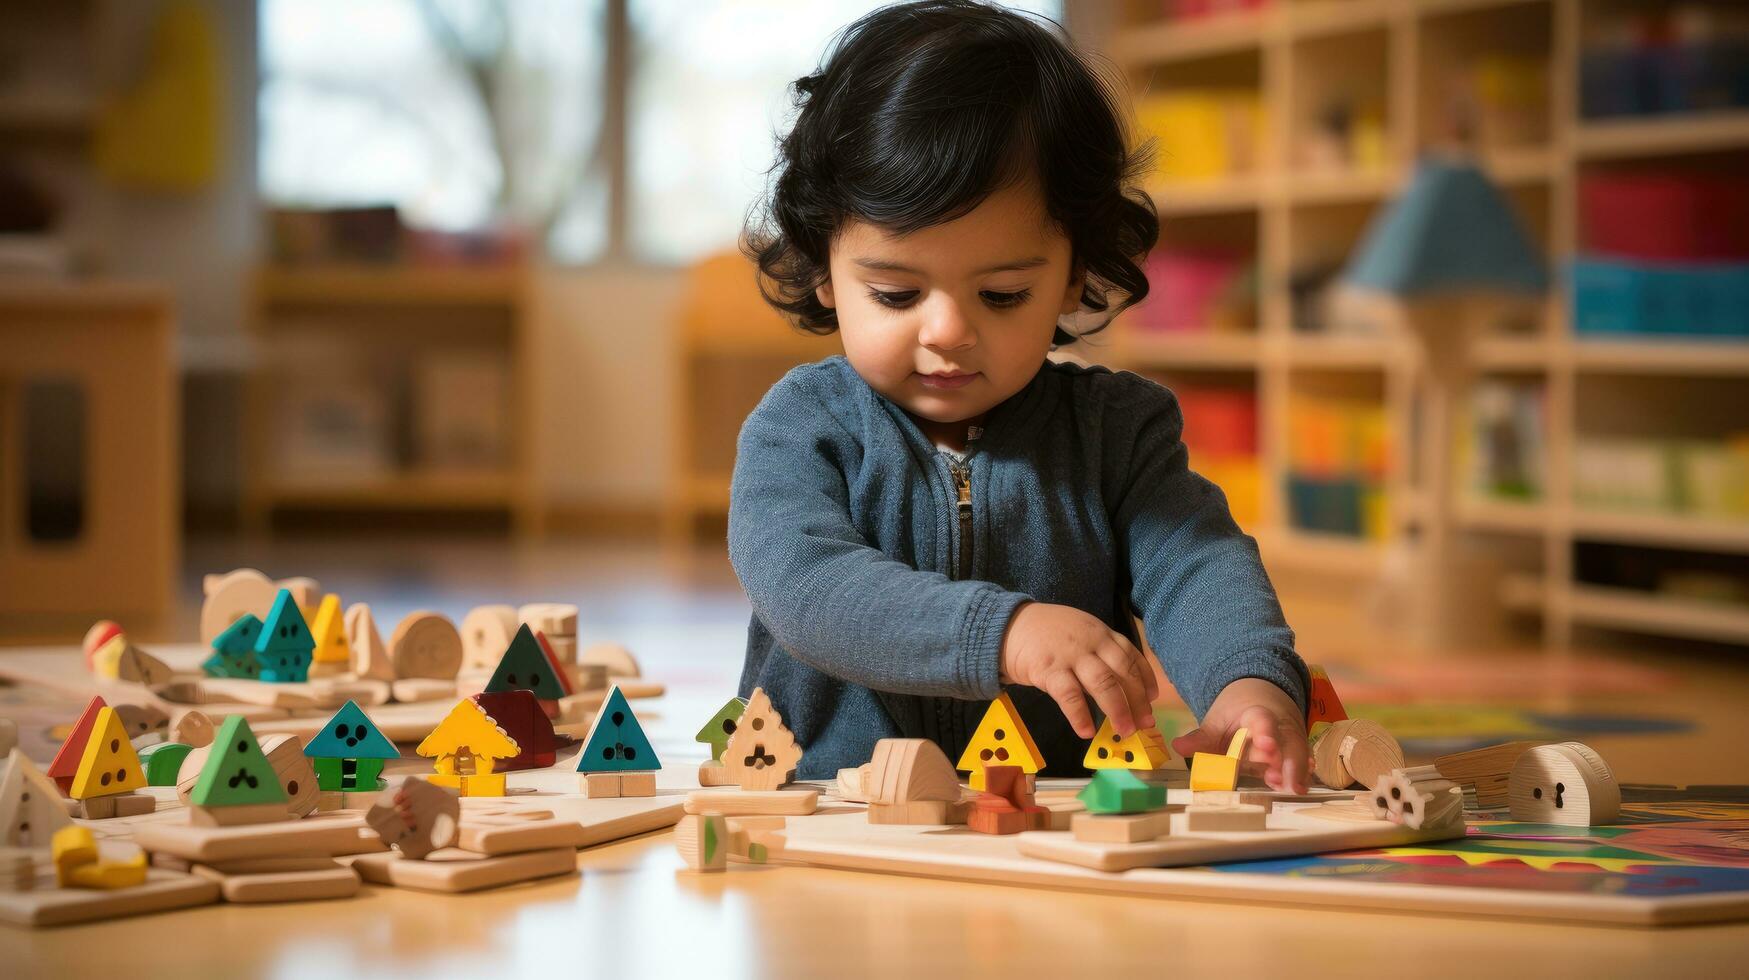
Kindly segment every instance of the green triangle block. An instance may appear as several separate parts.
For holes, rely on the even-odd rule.
[[[523,623],[512,639],[484,690],[485,693],[502,693],[515,690],[529,690],[537,699],[556,700],[566,696],[566,691],[553,673],[553,665],[546,657],[529,626]]]
[[[288,802],[276,772],[264,754],[245,719],[237,714],[225,718],[214,739],[209,756],[198,777],[189,798],[192,804],[203,806],[228,806]]]
[[[603,703],[590,730],[576,770],[583,773],[600,772],[653,771],[661,768],[660,762],[621,690],[616,683]]]
[[[1095,771],[1089,785],[1077,795],[1090,813],[1107,814],[1141,813],[1162,808],[1166,803],[1166,788],[1148,783],[1126,769],[1102,769]]]
[[[729,700],[698,732],[695,737],[696,742],[709,744],[711,748],[711,757],[713,761],[721,761],[721,757],[728,741],[735,731],[737,721],[746,710],[747,700],[737,697]]]

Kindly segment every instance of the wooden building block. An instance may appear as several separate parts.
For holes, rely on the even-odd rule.
[[[1515,821],[1581,826],[1601,826],[1614,822],[1620,813],[1620,789],[1612,772],[1602,758],[1590,747],[1577,741],[1529,748],[1518,757],[1510,776],[1510,814]]]
[[[724,749],[738,726],[738,721],[746,709],[747,701],[738,697],[732,697],[707,721],[695,735],[695,741],[709,745],[711,749],[711,762],[720,764]]]
[[[835,783],[835,791],[839,799],[848,802],[869,803],[868,777],[871,770],[871,763],[865,763],[860,766],[843,768],[838,771]]]
[[[774,791],[789,781],[804,753],[763,690],[755,688],[733,734],[726,745],[722,761],[733,781],[745,791]]]
[[[956,771],[936,744],[929,739],[881,739],[876,744],[862,785],[869,802],[889,804],[929,801],[957,802],[963,793]]]
[[[1140,770],[1156,770],[1166,765],[1172,757],[1164,735],[1157,727],[1138,729],[1127,738],[1119,737],[1115,732],[1111,719],[1107,716],[1091,742],[1082,764],[1090,769],[1117,768]]]
[[[462,671],[479,670],[490,671],[497,665],[515,634],[518,623],[515,608],[508,605],[485,605],[472,608],[464,618],[460,627],[463,649]]]
[[[593,772],[582,774],[581,789],[586,797],[592,799],[600,799],[617,798],[621,796],[621,774],[616,772]]]
[[[632,653],[621,644],[607,642],[596,644],[580,652],[577,657],[577,663],[581,666],[598,666],[605,669],[609,679],[620,678],[637,678],[642,676],[641,668]]]
[[[1032,820],[1028,815],[1004,800],[984,795],[973,801],[966,823],[968,829],[980,833],[992,835],[1012,835],[1031,829]]]
[[[457,686],[455,680],[424,678],[400,678],[392,682],[391,689],[394,701],[402,703],[414,703],[448,699],[457,695]]]
[[[118,660],[116,677],[121,680],[152,686],[168,683],[173,678],[173,671],[163,661],[133,645],[128,644]]]
[[[460,809],[457,795],[423,780],[407,779],[387,794],[390,800],[374,805],[365,815],[366,823],[388,844],[412,859],[423,859],[433,851],[454,844],[459,829]]]
[[[628,772],[620,774],[619,793],[620,797],[652,797],[656,795],[656,772]]]
[[[1127,769],[1117,768],[1096,769],[1088,785],[1077,796],[1089,812],[1110,814],[1144,812],[1161,808],[1166,805],[1167,791],[1165,786],[1148,783]]]
[[[410,860],[394,852],[359,855],[351,865],[364,881],[417,890],[449,893],[466,892],[576,872],[576,851],[568,846],[497,856],[485,856],[450,848],[434,852],[424,860]]]
[[[675,841],[677,850],[687,867],[695,871],[726,871],[728,856],[728,833],[726,817],[718,814],[689,814],[681,818],[675,829]]]
[[[463,659],[463,647],[460,634],[449,618],[437,612],[422,610],[410,614],[397,625],[389,642],[389,649],[396,676],[401,679],[424,678],[454,681],[461,667]]]
[[[1191,804],[1181,813],[1171,814],[1171,834],[1210,832],[1244,832],[1263,831],[1267,829],[1267,813],[1263,807],[1254,805],[1215,806],[1198,804]]]
[[[1475,791],[1477,805],[1483,809],[1499,809],[1509,806],[1510,774],[1519,757],[1526,751],[1544,743],[1533,741],[1516,741],[1474,750],[1444,755],[1434,759],[1434,765],[1442,776]]]
[[[455,843],[460,850],[487,855],[498,855],[562,847],[580,848],[588,845],[589,839],[579,821],[555,817],[552,811],[517,809],[490,811],[471,808],[464,814]]]
[[[1116,843],[1131,843],[1154,839],[1170,832],[1170,812],[1163,810],[1154,812],[1127,814],[1104,814],[1084,813],[1074,814],[1071,823],[1071,831],[1077,840]]]
[[[734,786],[736,782],[727,769],[719,762],[706,762],[700,764],[698,772],[698,781],[700,786],[707,787]]]
[[[5,776],[0,781],[0,846],[12,848],[47,848],[56,831],[73,823],[64,807],[59,788],[31,762],[22,750],[15,748],[10,751]]]
[[[82,819],[93,820],[138,816],[155,812],[156,798],[142,793],[133,792],[96,797],[75,801],[76,805],[71,815]]]
[[[764,815],[797,816],[811,814],[817,810],[819,791],[809,790],[748,791],[744,790],[695,791],[686,795],[685,812],[693,814],[717,814],[725,816]]]
[[[987,789],[984,768],[991,766],[1017,766],[1030,776],[1044,768],[1045,760],[1008,694],[1004,691],[989,706],[956,764],[956,769],[970,773],[970,787],[981,791]]]
[[[132,828],[135,841],[150,853],[165,853],[192,862],[211,864],[215,862],[246,858],[284,856],[331,855],[356,852],[361,845],[362,818],[356,814],[329,815],[319,814],[302,819],[249,825],[209,827],[163,822],[142,822]],[[381,847],[380,842],[371,841],[369,847]]]
[[[225,873],[208,866],[196,864],[192,869],[193,873],[217,882],[224,900],[234,903],[258,903],[327,900],[352,897],[360,891],[360,878],[356,871],[331,859],[323,859],[325,867],[255,873]]]
[[[1211,806],[1254,805],[1262,807],[1265,813],[1271,812],[1279,796],[1273,792],[1244,790],[1216,791],[1192,791],[1192,803]]]
[[[292,817],[284,803],[265,803],[224,806],[204,806],[192,803],[187,807],[190,825],[205,827],[232,827],[283,822]]]
[[[261,740],[260,745],[274,771],[287,798],[286,809],[294,816],[301,817],[315,811],[319,789],[317,777],[309,758],[304,753],[302,740],[298,736],[287,734],[270,734]]]
[[[82,800],[109,795],[130,793],[146,785],[144,773],[120,716],[115,709],[107,706],[99,709],[68,793],[72,798]]]
[[[356,603],[346,609],[345,622],[349,643],[354,655],[353,670],[359,677],[386,682],[393,682],[396,678],[393,661],[376,625],[369,606],[364,603]]]
[[[52,878],[39,877],[34,888],[15,892],[0,891],[0,921],[27,927],[56,926],[83,922],[106,921],[134,915],[205,905],[217,901],[220,890],[216,883],[184,873],[153,867],[147,870],[144,883],[133,887],[113,890],[56,887]]]
[[[868,806],[867,819],[870,824],[885,825],[956,825],[965,823],[971,806],[970,802],[931,800],[920,800],[906,803],[873,803]]]

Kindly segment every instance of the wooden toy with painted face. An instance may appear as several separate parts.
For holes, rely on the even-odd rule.
[[[1613,774],[1595,751],[1581,743],[1568,742],[1529,748],[1519,757],[1509,777],[1510,814],[1515,821],[1580,826],[1608,825],[1619,816],[1620,790]]]

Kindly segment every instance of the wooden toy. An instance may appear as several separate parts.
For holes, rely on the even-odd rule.
[[[30,890],[35,887],[37,873],[35,856],[29,848],[0,847],[0,893]]]
[[[224,720],[189,795],[190,822],[207,827],[222,827],[285,820],[288,815],[289,800],[276,772],[243,717],[232,714]]]
[[[1190,787],[1193,791],[1204,790],[1221,790],[1230,791],[1236,788],[1240,763],[1244,760],[1249,744],[1249,731],[1242,728],[1236,731],[1225,755],[1199,752],[1195,753],[1191,765]]]
[[[1337,794],[1323,795],[1282,793],[1268,790],[1235,790],[1231,791],[1193,791],[1190,803],[1211,806],[1259,805],[1268,813],[1277,801],[1311,802],[1324,802],[1344,798]]]
[[[514,625],[527,625],[536,633],[544,636],[560,666],[577,663],[578,608],[574,605],[563,603],[532,603],[523,605],[516,613]]]
[[[686,795],[685,812],[693,814],[711,813],[726,816],[800,816],[814,813],[818,805],[818,790],[776,790],[772,791],[706,790],[694,791]]]
[[[709,745],[711,749],[711,760],[717,762],[721,761],[725,747],[736,729],[738,720],[746,710],[747,700],[734,696],[728,700],[700,729],[695,736],[695,741]]]
[[[1330,723],[1327,727],[1317,726],[1310,740],[1312,771],[1317,780],[1330,788],[1344,789],[1357,783],[1370,788],[1385,773],[1404,766],[1403,754],[1396,740],[1381,725],[1369,719],[1344,719]]]
[[[1462,823],[1462,795],[1456,784],[1443,778],[1434,766],[1422,766],[1408,769],[1395,769],[1381,777],[1366,797],[1376,817],[1417,829],[1446,822],[1455,817]]]
[[[82,649],[86,662],[87,669],[95,672],[93,660],[98,650],[104,647],[108,642],[124,632],[118,623],[108,620],[99,620],[89,628],[82,641]]]
[[[868,821],[875,824],[907,824],[914,823],[951,824],[964,823],[967,807],[961,803],[962,791],[955,770],[935,743],[926,739],[884,739],[877,742],[871,762],[855,771],[861,796],[869,803]]]
[[[210,904],[219,898],[219,889],[215,883],[185,873],[148,867],[142,884],[120,889],[61,888],[56,886],[51,872],[46,879],[40,875],[33,888],[14,892],[0,891],[0,921],[26,927],[45,927],[95,921],[109,921],[128,916]]]
[[[72,824],[64,806],[59,788],[29,761],[21,750],[14,748],[9,754],[6,772],[0,783],[0,845],[17,848],[48,848],[55,831]]]
[[[987,789],[983,770],[988,765],[1018,766],[1028,775],[1036,774],[1044,765],[1042,754],[1023,723],[1009,695],[1004,691],[989,706],[956,765],[957,770],[970,772],[969,784],[974,791]]]
[[[226,902],[242,904],[324,900],[352,897],[360,891],[360,878],[353,869],[326,857],[263,860],[286,862],[282,865],[265,865],[276,870],[229,871],[198,863],[190,868],[194,875],[217,882]]]
[[[310,628],[315,643],[309,673],[318,676],[345,673],[352,669],[353,654],[345,626],[340,597],[331,593],[323,597]]]
[[[427,778],[436,785],[457,789],[462,796],[504,796],[504,775],[494,772],[497,761],[516,757],[521,750],[512,738],[492,721],[475,701],[465,699],[459,702],[417,748],[418,755],[434,758],[435,775]]]
[[[1515,821],[1581,826],[1599,826],[1613,823],[1620,813],[1620,791],[1616,779],[1607,765],[1593,749],[1577,741],[1534,747],[1523,752],[1514,765],[1509,778],[1510,815]]]
[[[1166,787],[1145,782],[1128,769],[1107,768],[1095,770],[1089,784],[1076,796],[1085,805],[1088,812],[1098,814],[1129,814],[1158,810],[1166,805]]]
[[[141,650],[137,647],[130,645],[121,653],[118,663],[116,676],[121,680],[150,685],[157,685],[169,682],[173,676],[172,670],[161,660]]]
[[[174,742],[163,742],[140,751],[140,758],[145,772],[146,784],[152,786],[177,786],[181,765],[193,748],[186,744]]]
[[[91,830],[81,826],[68,826],[56,831],[50,844],[57,888],[77,887],[111,890],[133,887],[145,883],[148,864],[145,853],[135,846],[125,845],[130,853],[126,858],[110,858],[103,855]]]
[[[577,663],[581,666],[597,666],[604,669],[608,678],[636,678],[642,676],[641,669],[633,654],[624,646],[617,643],[606,642],[593,645],[580,653],[577,658]]]
[[[304,755],[311,757],[319,790],[347,792],[374,791],[381,786],[380,774],[385,760],[400,758],[399,750],[381,732],[355,701],[349,700],[327,720],[319,733],[304,745]]]
[[[460,635],[453,623],[445,615],[430,611],[416,611],[403,619],[396,627],[389,642],[390,655],[397,678],[425,678],[454,681],[462,665],[462,644]]]
[[[459,630],[463,645],[462,671],[493,671],[518,629],[516,609],[508,605],[485,605],[475,607],[464,617]]]
[[[1516,762],[1524,752],[1542,743],[1531,741],[1517,741],[1470,751],[1444,755],[1435,759],[1434,767],[1446,778],[1458,783],[1468,793],[1473,793],[1476,808],[1492,810],[1509,806],[1509,776]]]
[[[1014,765],[986,765],[985,769],[987,790],[974,798],[966,823],[969,829],[983,834],[1006,835],[1033,829],[1043,829],[1049,825],[1051,818],[1050,811],[1036,804],[1026,782],[1024,769]]]
[[[83,816],[90,820],[151,811],[156,803],[149,797],[135,797],[124,802],[107,798],[132,795],[147,784],[143,770],[115,708],[104,707],[99,710],[69,791],[73,800],[97,801],[83,807]]]
[[[428,678],[399,678],[392,682],[393,700],[403,703],[413,703],[429,701],[448,700],[456,696],[458,688],[454,680]]]
[[[260,748],[267,757],[287,798],[287,809],[292,817],[305,817],[316,810],[319,790],[319,780],[304,750],[302,740],[294,735],[280,733],[267,735],[260,739]]]
[[[605,774],[650,773],[662,767],[619,686],[615,685],[610,690],[584,740],[584,747],[579,756],[576,771],[590,776],[583,781],[585,790],[593,798],[598,795],[634,795],[647,787],[651,795],[654,791],[653,777],[646,783],[640,779],[629,789],[624,779],[592,778]]]
[[[1321,665],[1307,664],[1311,680],[1308,709],[1308,723],[1332,722],[1343,720],[1348,717],[1344,707],[1333,686],[1325,669]]]
[[[229,625],[210,641],[215,653],[201,666],[208,676],[247,679],[259,679],[260,664],[256,659],[254,649],[263,628],[262,620],[253,613],[246,613]]]
[[[490,856],[557,847],[588,847],[589,839],[579,821],[557,817],[552,810],[519,808],[492,811],[470,806],[458,830],[454,845],[461,850]]]
[[[99,712],[107,706],[101,696],[94,696],[83,711],[52,760],[46,774],[61,788],[63,793],[69,793]]]
[[[790,779],[803,754],[801,749],[762,689],[755,688],[731,738],[725,748],[723,762],[727,776],[745,791],[769,791],[778,789]]]
[[[1164,734],[1157,728],[1138,729],[1127,738],[1117,737],[1109,717],[1102,722],[1083,759],[1083,765],[1090,769],[1117,769],[1150,770],[1160,769],[1168,763],[1171,755]]]
[[[212,865],[233,860],[293,856],[333,856],[381,850],[385,847],[374,833],[367,833],[361,814],[318,814],[299,820],[220,826],[158,821],[137,823],[131,827],[135,841],[154,856],[167,855],[192,863]]]
[[[1191,804],[1182,811],[1170,815],[1172,833],[1225,832],[1260,832],[1266,830],[1269,810],[1263,806],[1242,804],[1228,805]]]
[[[181,713],[172,725],[169,733],[171,740],[188,745],[194,748],[201,748],[212,744],[215,732],[215,725],[209,716],[198,710],[190,709]]]
[[[282,589],[277,595],[255,643],[254,654],[259,666],[259,680],[266,682],[305,682],[308,678],[308,670],[315,643],[303,616],[289,590]]]
[[[1129,843],[1154,839],[1170,831],[1170,813],[1166,809],[1152,812],[1121,814],[1099,814],[1088,812],[1073,814],[1070,829],[1076,840],[1092,842]]]
[[[394,664],[376,626],[369,606],[364,603],[356,603],[346,609],[345,622],[350,646],[354,653],[354,672],[361,678],[392,682],[396,679]]]
[[[439,849],[420,860],[412,860],[394,852],[361,855],[353,860],[352,868],[367,882],[417,890],[445,893],[462,893],[576,872],[576,850],[570,847],[557,847],[496,856],[479,855],[454,848]]]
[[[156,705],[116,704],[115,709],[125,731],[137,746],[154,744],[165,739],[169,725],[168,715]]]
[[[9,718],[0,718],[0,755],[9,755],[18,744],[18,735],[16,722]]]
[[[497,772],[542,768],[553,765],[558,749],[574,743],[569,736],[561,737],[556,733],[548,715],[532,692],[525,690],[509,690],[500,692],[476,694],[471,698],[491,720],[517,744],[520,750],[516,757],[496,763]]]
[[[558,665],[530,628],[525,624],[520,626],[505,650],[483,692],[490,694],[524,689],[548,706],[549,716],[557,713],[557,700],[572,693],[562,667]]]
[[[366,822],[383,840],[409,858],[423,859],[433,851],[455,843],[460,820],[458,794],[420,779],[406,779],[392,794],[390,803],[378,803],[366,813]]]
[[[721,871],[727,868],[728,843],[727,818],[716,814],[689,814],[681,819],[675,830],[676,848],[686,866],[695,871]]]
[[[203,582],[204,597],[200,622],[200,641],[209,644],[222,632],[242,616],[252,614],[259,618],[265,615],[274,600],[278,587],[262,573],[254,569],[240,569],[221,575],[207,575]]]
[[[133,648],[125,633],[118,633],[96,650],[90,659],[90,666],[94,675],[104,680],[119,680],[121,659]]]

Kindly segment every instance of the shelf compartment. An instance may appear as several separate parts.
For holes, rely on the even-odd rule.
[[[1592,160],[1667,156],[1749,149],[1749,109],[1704,113],[1584,122],[1575,129],[1574,144],[1579,157]]]
[[[1749,519],[1737,520],[1649,512],[1615,511],[1599,508],[1577,510],[1572,516],[1572,530],[1575,538],[1729,553],[1749,554]]]
[[[1722,603],[1713,603],[1605,586],[1577,585],[1571,588],[1567,604],[1574,623],[1646,633],[1749,645],[1749,608]]]

